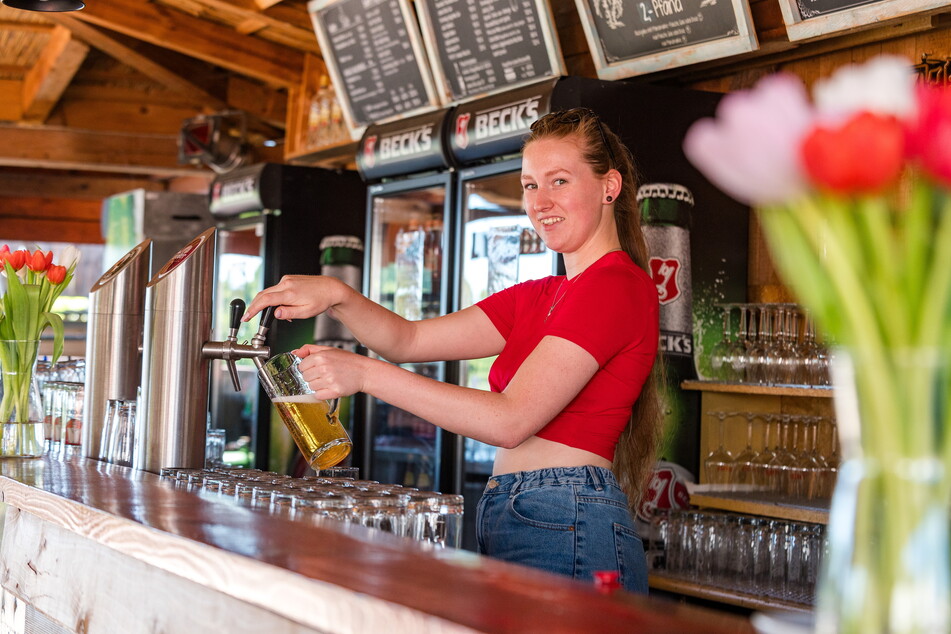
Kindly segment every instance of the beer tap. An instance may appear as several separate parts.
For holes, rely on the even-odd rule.
[[[230,304],[230,328],[229,333],[225,341],[207,341],[202,346],[201,351],[204,358],[224,360],[228,367],[229,373],[236,391],[241,391],[241,385],[236,366],[236,359],[251,359],[259,371],[270,356],[270,348],[265,345],[266,335],[273,319],[274,307],[268,307],[262,313],[258,329],[252,338],[250,344],[238,344],[237,335],[240,325],[240,320],[245,311],[246,306],[244,301],[240,299],[233,299]]]

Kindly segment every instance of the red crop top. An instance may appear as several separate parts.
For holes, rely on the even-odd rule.
[[[499,393],[504,390],[524,360],[546,334],[561,337],[582,347],[598,361],[599,370],[562,412],[537,433],[539,437],[591,452],[613,461],[616,444],[630,417],[632,407],[650,371],[657,353],[659,333],[659,306],[656,285],[623,251],[609,252],[572,280],[556,276],[525,282],[496,293],[477,303],[505,339],[504,348],[493,364],[489,376],[490,389]],[[545,321],[557,293],[560,298]]]

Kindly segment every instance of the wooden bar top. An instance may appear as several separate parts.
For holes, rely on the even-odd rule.
[[[0,460],[0,500],[8,504],[7,530],[21,513],[33,516],[118,553],[300,625],[299,631],[340,632],[616,632],[741,633],[754,631],[748,621],[732,615],[623,592],[603,595],[587,584],[455,549],[439,549],[357,526],[333,522],[318,526],[306,525],[202,493],[181,490],[153,474],[84,459],[56,460],[48,458]],[[3,564],[3,588],[17,594],[10,581],[23,573],[8,561]]]

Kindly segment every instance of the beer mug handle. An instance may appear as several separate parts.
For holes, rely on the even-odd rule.
[[[328,419],[332,421],[333,418],[337,412],[339,404],[339,398],[334,398],[327,401],[329,405],[329,409],[327,413]]]

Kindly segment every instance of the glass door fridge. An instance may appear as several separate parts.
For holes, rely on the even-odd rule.
[[[518,283],[558,273],[561,266],[558,254],[547,248],[532,226],[523,208],[520,178],[521,158],[460,170],[458,179],[457,259],[456,269],[458,273],[453,308],[457,310],[470,306],[491,294]],[[469,438],[462,438],[462,465],[456,474],[454,489],[463,493],[465,501],[464,547],[474,551],[476,506],[490,474],[497,448]],[[462,386],[488,390],[488,373],[495,357],[458,362],[457,381]]]
[[[364,287],[370,299],[410,320],[417,320],[446,314],[448,295],[449,234],[446,230],[451,202],[451,175],[444,171],[368,187],[367,255],[364,270]],[[367,397],[365,417],[369,431],[364,436],[365,478],[428,490],[445,490],[448,470],[452,468],[452,460],[443,454],[451,445],[448,434],[425,420],[373,397]],[[440,381],[447,381],[446,362],[401,364],[403,368]]]

